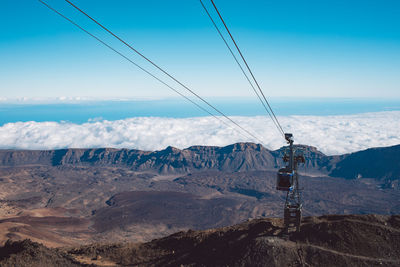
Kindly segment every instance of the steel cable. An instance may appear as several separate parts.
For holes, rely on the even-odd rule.
[[[228,49],[230,53],[241,70],[241,71],[245,77],[252,88],[257,97],[260,101],[267,113],[270,117],[272,121],[278,129],[279,132],[281,132],[271,113],[266,105],[260,96],[250,79],[243,68],[233,51],[218,27],[208,10],[204,4],[202,0],[200,0],[200,2],[203,8],[207,14],[216,30]]]
[[[260,142],[261,143],[263,143],[259,138],[254,135],[227,116],[222,112],[192,90],[162,68],[156,64],[151,60],[138,51],[111,31],[100,23],[85,12],[68,0],[64,0],[67,2],[76,9],[87,17],[94,22],[113,36],[124,44],[129,48],[151,64],[162,72],[176,82],[187,90],[218,113],[222,116],[254,138]]]
[[[165,82],[150,72],[139,65],[123,54],[106,43],[102,40],[91,33],[73,21],[55,9],[43,1],[39,0],[38,1],[57,14],[68,21],[75,26],[96,40],[108,48],[128,61],[161,83],[193,104],[210,115],[224,124],[229,128],[234,129],[228,124],[220,118],[212,113],[189,98],[181,93]],[[264,143],[255,136],[250,133],[246,130],[241,127],[242,126],[237,125],[249,135],[257,140],[262,144]],[[243,137],[247,137],[242,133],[238,131]]]
[[[211,0],[212,3],[218,15],[222,22],[230,37],[239,53],[247,68],[253,79],[259,90],[270,110],[272,114],[274,119],[271,120],[275,120],[279,129],[278,129],[284,137],[284,131],[281,126],[277,118],[264,94],[248,64],[243,55],[236,42],[228,28],[227,25],[221,15],[213,0]]]

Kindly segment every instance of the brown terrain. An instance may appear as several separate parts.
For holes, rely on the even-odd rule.
[[[330,215],[318,217],[307,217],[303,219],[300,233],[293,233],[289,236],[284,233],[282,219],[255,219],[237,225],[216,229],[201,231],[189,230],[144,243],[93,244],[76,248],[51,249],[30,241],[8,241],[0,251],[0,266],[69,266],[247,266],[400,266],[400,216],[356,215]]]
[[[276,169],[283,165],[281,158],[285,148],[271,152],[260,145],[248,143],[240,143],[224,147],[205,147],[197,146],[182,150],[170,147],[164,150],[152,152],[122,149],[68,149],[45,151],[0,150],[0,244],[16,245],[23,244],[30,246],[35,244],[21,241],[27,238],[51,248],[60,247],[74,247],[96,243],[125,242],[145,242],[181,231],[195,230],[185,234],[196,233],[203,235],[198,230],[224,227],[244,222],[250,218],[281,217],[285,194],[275,189]],[[400,214],[400,146],[377,148],[339,156],[326,156],[312,147],[298,145],[297,150],[302,150],[306,158],[306,164],[300,170],[300,183],[303,188],[304,216],[315,216],[327,214],[374,214],[387,215]],[[293,241],[281,239],[288,244],[301,244],[300,239]],[[368,221],[377,218],[390,221],[389,217],[366,217]],[[148,260],[158,266],[158,259]],[[319,219],[306,219],[315,224]],[[234,227],[250,227],[252,223]],[[330,216],[323,219],[330,225]],[[43,250],[48,249],[38,245]]]

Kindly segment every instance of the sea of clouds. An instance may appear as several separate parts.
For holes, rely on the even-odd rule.
[[[239,131],[229,127],[213,117],[177,118],[141,117],[113,121],[101,120],[92,120],[82,124],[77,124],[66,122],[25,122],[7,123],[0,127],[0,149],[47,149],[70,148],[96,148],[101,147],[132,148],[144,150],[159,150],[169,146],[184,148],[194,145],[206,145],[223,146],[237,142],[260,142],[250,137],[246,137]],[[354,115],[328,116],[282,116],[278,118],[286,132],[293,132],[296,143],[314,146],[327,155],[340,154],[362,150],[368,148],[400,144],[400,111],[369,113]],[[258,137],[268,149],[277,149],[286,144],[269,118],[261,116],[253,117],[230,117],[235,121]]]

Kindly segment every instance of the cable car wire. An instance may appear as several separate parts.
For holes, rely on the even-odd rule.
[[[166,75],[183,87],[210,107],[214,110],[221,115],[251,136],[260,142],[263,143],[260,139],[245,129],[222,112],[192,90],[166,71],[151,60],[138,51],[107,28],[100,23],[85,12],[68,0],[64,0],[67,2],[76,9],[98,25],[109,33],[124,44],[133,51],[150,63]]]
[[[183,87],[210,107],[214,110],[221,115],[251,136],[260,142],[263,143],[261,140],[244,128],[227,116],[222,112],[207,101],[177,79],[166,71],[151,60],[127,43],[115,34],[100,23],[82,10],[78,7],[68,0],[64,0],[67,2],[76,9],[94,22],[113,36],[124,44],[133,51],[150,63],[166,75]]]
[[[240,55],[246,66],[253,79],[265,101],[267,104],[279,128],[279,129],[283,136],[284,136],[284,131],[281,126],[277,118],[265,96],[255,77],[248,64],[243,55],[236,42],[228,28],[227,25],[221,15],[213,0],[211,0],[211,2],[213,5],[216,11],[224,26],[233,42]]]
[[[105,42],[88,31],[76,23],[72,20],[61,13],[43,1],[39,0],[38,1],[57,14],[68,21],[75,26],[96,40],[108,48],[128,61],[161,83],[195,105],[199,108],[204,111],[230,128],[233,129],[232,127],[220,118],[209,111],[192,100],[178,91],[174,88],[147,70],[142,67],[120,52]],[[257,140],[262,144],[264,143],[258,138],[234,122],[240,129],[244,131],[249,135]],[[242,136],[248,138],[242,132],[238,131]],[[225,118],[230,118],[224,115]]]
[[[260,96],[250,79],[243,68],[230,46],[221,32],[208,10],[204,4],[202,0],[200,0],[200,3],[210,19],[213,25],[222,39],[229,51],[232,56],[246,78],[251,87],[263,106],[267,113],[270,117],[272,121],[275,125],[280,133],[281,133],[281,129],[279,127],[265,103]]]

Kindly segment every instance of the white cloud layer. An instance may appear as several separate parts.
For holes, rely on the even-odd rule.
[[[228,127],[212,117],[188,118],[181,119],[167,118],[143,117],[112,121],[91,121],[81,124],[50,122],[25,122],[9,123],[0,127],[0,148],[7,149],[46,149],[69,148],[94,148],[101,147],[132,148],[144,150],[160,150],[170,145],[179,148],[184,148],[194,145],[211,145],[222,146],[243,141],[259,142],[249,137],[245,138],[239,132]],[[295,142],[314,146],[327,155],[348,153],[372,147],[387,146],[400,144],[400,111],[392,111],[390,112],[367,113],[356,115],[326,116],[296,116],[278,117],[284,130],[294,134]],[[270,149],[276,149],[286,144],[269,118],[257,116],[255,117],[232,117],[235,121],[263,140],[263,145]]]

